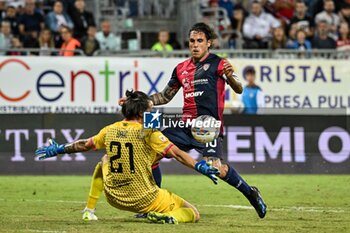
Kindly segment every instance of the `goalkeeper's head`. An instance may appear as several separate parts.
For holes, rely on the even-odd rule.
[[[138,120],[143,119],[143,113],[147,111],[151,111],[152,107],[153,109],[153,104],[149,97],[143,92],[139,91],[127,90],[126,93],[126,99],[122,106],[122,113],[127,120]]]

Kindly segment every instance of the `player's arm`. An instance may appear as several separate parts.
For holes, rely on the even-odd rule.
[[[239,80],[237,75],[234,72],[234,70],[231,64],[226,60],[224,60],[223,67],[224,77],[226,81],[235,92],[235,93],[240,94],[243,92],[243,88],[242,84]]]
[[[219,175],[220,173],[217,168],[214,167],[209,165],[206,161],[202,160],[198,162],[192,158],[189,154],[184,151],[183,151],[173,144],[168,150],[167,149],[166,155],[175,159],[184,165],[197,171],[204,175],[208,176],[216,185],[217,183],[217,179],[216,175]]]
[[[92,138],[88,138],[90,139],[81,139],[71,143],[65,144],[64,149],[64,153],[65,153],[71,154],[69,153],[85,152],[91,150],[95,148],[95,146],[93,142]]]
[[[96,135],[87,139],[80,139],[70,143],[64,144],[59,144],[57,143],[52,139],[49,140],[49,146],[44,146],[40,147],[35,151],[35,155],[38,156],[39,160],[41,160],[59,155],[60,154],[83,152],[90,151],[88,150],[95,149],[99,149],[104,148],[104,139],[109,126],[106,126]]]
[[[176,94],[180,88],[181,87],[177,86],[170,87],[168,84],[162,91],[151,95],[150,98],[152,101],[154,105],[161,105],[166,104],[171,101]]]
[[[154,105],[161,105],[166,104],[172,100],[181,87],[177,74],[177,66],[173,71],[170,79],[166,86],[162,91],[151,95],[150,98],[152,101]]]
[[[70,143],[64,144],[59,144],[52,139],[49,140],[49,146],[44,146],[40,147],[35,151],[35,155],[38,156],[39,160],[41,160],[59,155],[60,154],[83,152],[85,152],[95,148],[92,138],[88,138],[90,139],[80,139],[76,141]]]

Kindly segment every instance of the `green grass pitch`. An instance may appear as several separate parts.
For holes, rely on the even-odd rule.
[[[246,233],[253,232],[350,232],[350,176],[313,175],[248,175],[244,176],[250,183],[259,187],[268,206],[268,212],[266,218],[261,220],[242,195],[222,181],[215,187],[208,178],[197,175],[189,176],[168,176],[163,176],[163,187],[169,189],[195,205],[201,213],[201,221],[196,224],[162,225],[152,224],[144,220],[133,219],[133,213],[118,210],[108,205],[103,196],[99,202],[96,213],[99,218],[98,222],[85,222],[81,220],[81,212],[84,207],[90,184],[90,176],[0,176],[0,232],[40,232],[49,233],[58,232],[137,232],[184,232],[188,233],[197,232],[242,232]]]

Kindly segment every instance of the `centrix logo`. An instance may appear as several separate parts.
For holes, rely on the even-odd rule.
[[[144,124],[144,128],[154,128],[159,129],[161,125],[160,122],[161,122],[160,117],[163,114],[159,113],[159,110],[155,111],[157,112],[144,112],[144,121],[143,126]]]

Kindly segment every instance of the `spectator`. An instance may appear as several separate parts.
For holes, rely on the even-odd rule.
[[[43,16],[39,13],[35,11],[35,4],[34,0],[26,0],[25,5],[25,10],[24,14],[21,15],[19,19],[19,33],[23,36],[27,36],[27,35],[31,36],[34,34],[31,32],[36,32],[36,35],[38,35],[40,31],[40,30],[44,28],[44,20]]]
[[[23,42],[23,47],[26,48],[39,48],[38,36],[38,32],[36,31],[31,31],[28,35],[24,37]],[[38,55],[38,53],[34,52],[30,52],[30,54],[34,55]]]
[[[233,11],[233,17],[231,19],[231,25],[232,29],[240,33],[242,33],[244,20],[245,18],[245,13],[244,8],[240,5],[236,5]]]
[[[271,37],[271,33],[272,29],[280,26],[280,22],[276,19],[270,14],[263,12],[262,8],[261,3],[257,1],[253,1],[251,8],[251,12],[249,16],[245,21],[243,27],[243,34],[245,38],[245,48],[256,49],[267,48],[268,44],[267,42]]]
[[[242,49],[243,45],[243,34],[242,29],[243,31],[243,25],[245,17],[245,11],[241,5],[235,5],[235,7],[233,11],[233,17],[229,20],[231,20],[231,27],[234,32],[233,33],[229,39],[228,42],[228,46],[226,47],[230,48]],[[225,49],[226,46],[224,46]]]
[[[337,13],[339,13],[342,8],[350,7],[350,0],[343,0],[339,1],[335,1],[335,8]]]
[[[312,18],[306,15],[307,8],[303,0],[298,0],[296,3],[295,12],[294,16],[290,21],[290,25],[296,24],[298,29],[300,29],[304,30],[308,38],[312,38],[313,37],[314,27],[315,26],[314,21]]]
[[[234,5],[232,0],[220,0],[218,1],[219,7],[220,7],[226,10],[227,12],[228,17],[231,18],[233,17],[233,13]]]
[[[208,12],[204,12],[203,17],[204,15],[203,21],[204,21],[208,24],[212,25],[220,31],[224,31],[228,29],[231,25],[231,23],[229,17],[225,14],[226,10],[225,9],[220,7],[219,5],[219,1],[217,0],[210,0],[209,3],[209,5]]]
[[[334,13],[335,7],[333,0],[324,0],[324,7],[323,5],[324,10],[316,15],[315,19],[315,23],[317,24],[321,21],[326,21],[329,26],[329,28],[330,36],[334,39],[336,39],[336,34],[338,27],[340,23],[340,19],[338,15]]]
[[[284,34],[284,29],[282,27],[278,27],[273,30],[273,37],[269,44],[269,48],[273,50],[279,49],[283,49],[286,48],[287,39],[285,33]]]
[[[74,26],[72,21],[69,15],[64,11],[63,4],[61,1],[55,1],[54,5],[53,6],[53,11],[49,12],[46,18],[46,23],[49,29],[53,32],[57,34],[59,33],[60,26],[64,25],[69,27],[69,28],[73,29]]]
[[[9,21],[11,25],[11,29],[12,33],[14,36],[18,36],[19,34],[19,28],[18,30],[19,22],[19,18],[17,16],[17,11],[15,7],[11,5],[10,4],[7,8],[6,13],[6,18],[5,16],[4,20]]]
[[[93,15],[91,12],[85,10],[85,1],[83,0],[75,0],[75,6],[71,13],[71,17],[73,21],[75,34],[73,35],[78,39],[80,39],[87,35],[87,30],[89,26],[96,26]]]
[[[324,0],[310,0],[308,7],[308,12],[307,14],[314,19],[315,19],[316,15],[324,10]]]
[[[103,51],[113,51],[120,50],[121,48],[121,38],[113,33],[112,34],[111,28],[111,24],[108,20],[104,20],[101,24],[101,31],[96,33],[96,38],[99,42],[100,46],[100,49]]]
[[[350,2],[349,4],[345,4],[341,9],[340,8],[339,15],[341,22],[345,22],[344,21],[348,23],[349,26],[350,24]]]
[[[11,40],[13,36],[11,33],[11,26],[9,21],[2,21],[1,24],[0,41],[0,49],[10,49],[11,47]],[[6,53],[4,52],[0,52],[0,55],[4,55]]]
[[[288,32],[287,47],[287,48],[291,47],[294,42],[296,39],[296,34],[298,30],[298,28],[297,24],[291,24]]]
[[[336,43],[337,50],[341,50],[342,51],[346,50],[349,51],[350,49],[350,39],[349,28],[349,24],[346,22],[342,22],[339,27],[339,37]]]
[[[48,56],[52,55],[52,51],[51,53],[50,49],[55,49],[55,44],[53,36],[50,30],[48,29],[43,29],[40,33],[38,41],[39,46],[41,51],[40,50],[40,55],[43,56]]]
[[[289,21],[293,16],[295,5],[295,0],[276,0],[273,5],[273,8],[277,16],[282,19],[288,23]]]
[[[248,83],[243,90],[243,92],[241,96],[242,99],[241,99],[244,105],[243,113],[246,114],[256,114],[261,113],[265,104],[264,101],[264,95],[261,88],[255,83],[256,79],[256,72],[254,68],[252,67],[247,67],[245,71],[245,78]]]
[[[313,48],[322,49],[335,49],[336,47],[336,42],[330,37],[329,36],[329,26],[326,21],[320,21],[317,25],[317,34],[312,41],[312,46]]]
[[[79,49],[81,45],[79,41],[77,39],[73,38],[73,33],[72,29],[66,26],[61,26],[61,30],[60,31],[63,42],[62,47],[61,45],[61,50],[59,54],[62,56],[74,56],[75,54],[73,50]]]
[[[4,19],[6,10],[6,1],[2,0],[0,2],[0,22]]]
[[[158,34],[158,42],[153,45],[151,49],[151,50],[161,52],[166,52],[173,51],[173,47],[168,43],[169,39],[169,32],[166,30],[160,30]]]
[[[100,46],[98,41],[96,38],[96,27],[94,26],[89,26],[87,33],[87,36],[82,39],[81,44],[82,49],[87,56],[91,56],[95,53],[94,52],[100,49]]]
[[[306,38],[306,34],[304,30],[300,29],[299,29],[296,34],[296,39],[293,43],[289,48],[297,50],[306,51],[310,51],[312,48],[310,41],[309,42]]]
[[[11,40],[11,48],[12,50],[7,52],[6,55],[9,56],[17,56],[26,55],[26,53],[22,51],[17,50],[16,52],[16,49],[23,49],[23,47],[22,43],[18,37],[13,37]]]

